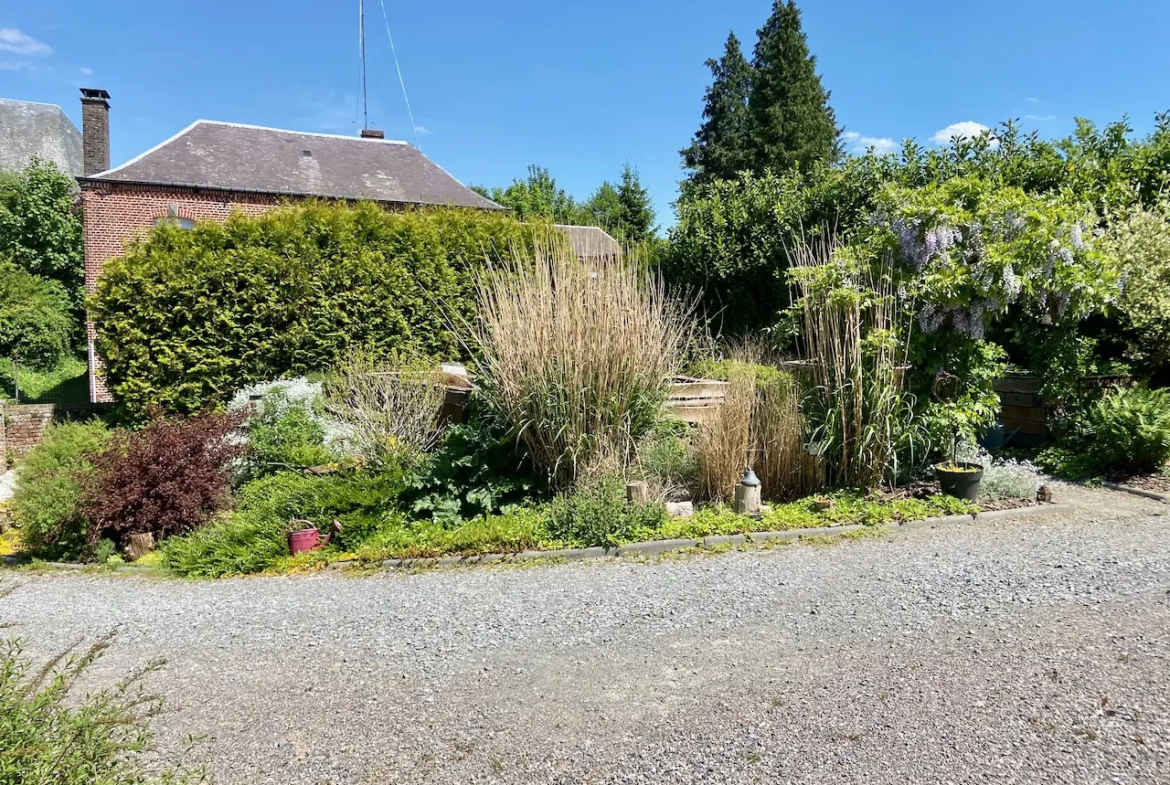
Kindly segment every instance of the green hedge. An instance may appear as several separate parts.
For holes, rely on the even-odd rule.
[[[369,345],[379,350],[407,350],[435,356],[460,355],[459,343],[447,330],[452,318],[468,318],[472,313],[475,273],[488,260],[510,256],[517,245],[531,245],[531,232],[507,215],[450,209],[390,213],[371,203],[353,206],[312,203],[285,208],[260,217],[233,216],[225,225],[199,224],[193,231],[162,226],[105,268],[90,304],[110,390],[128,413],[138,415],[152,404],[183,414],[198,411],[246,384],[328,368],[351,345]]]

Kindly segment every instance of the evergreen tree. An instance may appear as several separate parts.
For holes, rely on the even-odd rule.
[[[616,191],[621,208],[620,239],[631,245],[640,244],[652,238],[655,230],[654,224],[655,214],[647,190],[642,185],[637,172],[627,162],[623,169],[621,182]]]
[[[709,59],[706,64],[712,72],[713,80],[705,95],[704,119],[690,146],[681,151],[685,168],[691,170],[690,180],[700,183],[718,179],[731,179],[741,170],[753,168],[750,156],[748,102],[752,81],[752,68],[743,55],[740,42],[733,32],[728,37],[723,56],[719,60]]]
[[[816,59],[809,51],[805,34],[802,30],[800,12],[793,0],[775,0],[771,16],[760,30],[753,58],[752,87],[748,105],[754,171],[771,170],[781,172],[796,168],[805,168],[818,161],[834,161],[841,156],[840,133],[833,111],[828,102],[829,96],[816,72]]]
[[[601,227],[617,239],[621,239],[618,235],[623,224],[623,207],[617,189],[608,181],[604,181],[584,205],[584,223]]]

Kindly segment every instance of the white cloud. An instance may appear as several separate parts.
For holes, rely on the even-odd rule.
[[[866,136],[854,131],[846,131],[842,136],[848,144],[850,152],[861,154],[866,152],[871,147],[879,154],[893,153],[899,149],[899,144],[890,138]]]
[[[1041,99],[1040,99],[1036,97],[1028,97],[1027,96],[1026,101],[1030,103],[1042,103]]]
[[[423,126],[415,126],[415,132],[420,135],[432,135],[434,132]]]
[[[52,54],[53,50],[50,46],[31,37],[16,28],[0,28],[0,50],[11,52],[23,55],[43,56]]]
[[[1055,120],[1057,116],[1050,114],[1043,115],[1029,114],[1025,115],[1025,119],[1038,122],[1046,122]]]
[[[0,61],[0,71],[31,71],[35,68],[32,63],[25,61]]]
[[[988,130],[987,126],[977,122],[968,120],[952,124],[938,131],[931,137],[931,141],[940,145],[948,144],[954,138],[971,139]]]
[[[85,76],[89,76],[93,74],[93,69],[89,67],[82,67],[78,70],[80,70],[81,74]]]

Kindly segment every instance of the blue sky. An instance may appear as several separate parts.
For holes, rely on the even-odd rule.
[[[602,179],[615,178],[625,160],[638,167],[665,225],[681,174],[678,155],[700,122],[703,91],[710,79],[703,60],[719,55],[728,31],[734,29],[749,50],[770,8],[770,0],[595,0],[587,4],[524,0],[488,4],[466,0],[406,3],[384,0],[423,150],[465,183],[506,184],[533,162],[546,166],[569,192],[584,199]],[[956,123],[994,124],[1011,117],[1049,137],[1067,134],[1076,115],[1106,123],[1127,112],[1139,133],[1151,130],[1155,112],[1170,109],[1169,3],[1162,0],[1027,0],[951,3],[932,0],[807,0],[802,3],[806,31],[839,119],[856,147],[871,139],[883,146],[911,135],[924,142]],[[77,86],[101,87],[112,93],[112,158],[120,164],[200,118],[345,134],[357,132],[357,0],[204,0],[199,3],[162,3],[142,0],[0,0],[0,97],[58,103],[80,124]],[[383,22],[380,0],[366,0],[371,124],[393,137],[414,141]]]

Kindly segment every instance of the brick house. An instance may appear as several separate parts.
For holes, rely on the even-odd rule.
[[[189,227],[199,220],[225,221],[233,212],[259,215],[290,199],[305,198],[376,201],[396,210],[412,205],[455,206],[488,211],[503,208],[472,191],[408,143],[386,140],[380,131],[363,131],[361,137],[299,132],[228,123],[199,120],[152,149],[119,166],[110,169],[108,124],[109,96],[105,91],[82,89],[84,173],[79,179],[84,226],[86,292],[92,293],[106,261],[122,254],[127,243],[162,221]],[[99,374],[100,360],[94,352],[95,331],[92,323],[88,325],[91,402],[107,402],[112,400]]]

